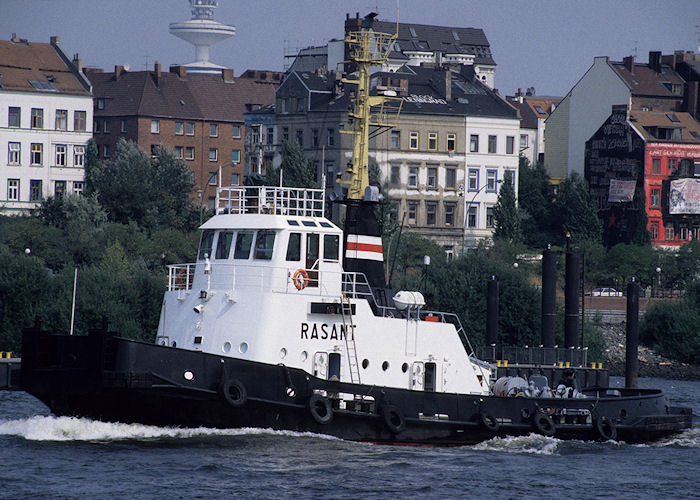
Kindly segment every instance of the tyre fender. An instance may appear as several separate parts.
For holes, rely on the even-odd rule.
[[[597,432],[601,438],[605,441],[611,440],[615,441],[617,437],[617,431],[616,426],[614,421],[605,416],[601,416],[595,420],[595,427]]]
[[[556,427],[554,422],[551,416],[545,413],[540,412],[535,415],[533,420],[536,430],[541,434],[547,436],[553,436],[556,432]]]
[[[325,397],[318,394],[313,394],[309,400],[309,409],[313,418],[317,423],[325,425],[331,422],[333,418],[333,410],[330,401]]]
[[[395,434],[399,433],[405,429],[406,425],[405,417],[399,409],[392,405],[384,405],[381,411],[384,423],[391,432]]]
[[[220,389],[220,394],[226,403],[233,407],[241,407],[247,402],[247,392],[243,384],[238,380],[234,378],[229,378],[222,382]]]

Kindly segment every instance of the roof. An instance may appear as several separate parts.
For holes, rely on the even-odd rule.
[[[634,110],[630,112],[629,122],[645,141],[658,142],[683,143],[700,143],[700,124],[689,113],[685,112],[642,111]],[[670,139],[660,139],[649,131],[648,128],[672,128],[680,130],[680,136]]]
[[[176,72],[162,72],[157,79],[155,71],[121,72],[118,77],[116,73],[106,73],[90,71],[88,77],[93,85],[95,98],[105,98],[105,109],[99,111],[97,115],[120,116],[150,116],[157,117],[225,121],[241,121],[249,103],[264,106],[273,102],[276,85],[268,81],[263,82],[252,78],[237,78],[225,79],[220,75],[204,75],[200,74],[179,76]]]
[[[14,38],[13,41],[0,41],[0,90],[55,93],[90,96],[89,85],[79,77],[76,70],[56,45],[52,44],[30,42]]]
[[[513,106],[520,112],[521,119],[520,128],[537,129],[538,127],[537,116],[531,107],[525,101],[521,102],[516,98],[512,98],[508,97],[508,102]]]
[[[644,64],[634,63],[632,67],[634,72],[629,71],[624,62],[617,62],[611,61],[610,64],[631,89],[632,95],[638,95],[666,97],[682,99],[683,95],[672,92],[664,83],[674,85],[681,85],[681,89],[684,82],[676,72],[670,67],[666,65],[660,65],[660,71],[658,72],[651,68],[649,64]]]
[[[471,54],[475,56],[475,63],[496,65],[490,51],[490,45],[482,29],[472,28],[449,27],[408,23],[398,23],[398,47],[394,49],[399,52],[416,51],[440,52],[450,54]],[[385,33],[395,33],[397,25],[393,22],[383,21],[374,21],[373,26],[374,31]],[[392,54],[392,58],[396,57]]]

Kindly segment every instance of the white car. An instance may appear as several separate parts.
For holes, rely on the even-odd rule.
[[[591,291],[591,296],[609,296],[607,297],[613,296],[617,297],[618,296],[622,296],[623,294],[613,288],[606,287],[604,288],[596,288]]]

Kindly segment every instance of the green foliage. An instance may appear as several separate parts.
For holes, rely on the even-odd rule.
[[[560,184],[559,189],[554,205],[554,209],[558,217],[559,226],[562,230],[562,235],[570,232],[572,243],[577,244],[585,242],[598,243],[601,239],[602,226],[597,214],[597,207],[595,201],[589,191],[587,183],[581,176],[574,172],[565,181]]]
[[[561,228],[555,225],[554,216],[554,190],[543,164],[539,161],[532,166],[528,159],[521,155],[519,164],[518,185],[518,204],[521,211],[521,225],[524,242],[531,247],[544,248],[549,244],[554,244],[561,241]]]
[[[295,141],[283,141],[281,149],[281,154],[282,160],[280,168],[271,168],[266,171],[264,184],[270,186],[279,186],[280,172],[282,169],[283,185],[289,187],[294,187],[313,188],[318,186],[314,179],[315,175],[313,164],[310,159],[306,157],[302,147]]]
[[[517,208],[512,176],[506,176],[499,191],[496,205],[494,207],[494,224],[495,228],[494,235],[494,239],[505,239],[511,241],[521,241],[522,237],[520,222],[521,216]]]

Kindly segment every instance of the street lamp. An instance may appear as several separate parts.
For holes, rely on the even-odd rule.
[[[656,268],[657,278],[657,296],[661,296],[661,268],[659,267]]]
[[[465,222],[464,226],[465,230],[464,241],[466,246],[466,234],[468,226],[469,218],[468,220],[469,214],[469,210],[474,202],[476,198],[489,184],[487,179],[487,182],[480,188],[476,191],[470,201],[466,204],[465,217]],[[503,182],[502,178],[495,181],[495,187]],[[478,228],[478,220],[476,220],[474,228]],[[498,190],[496,187],[496,193]]]

